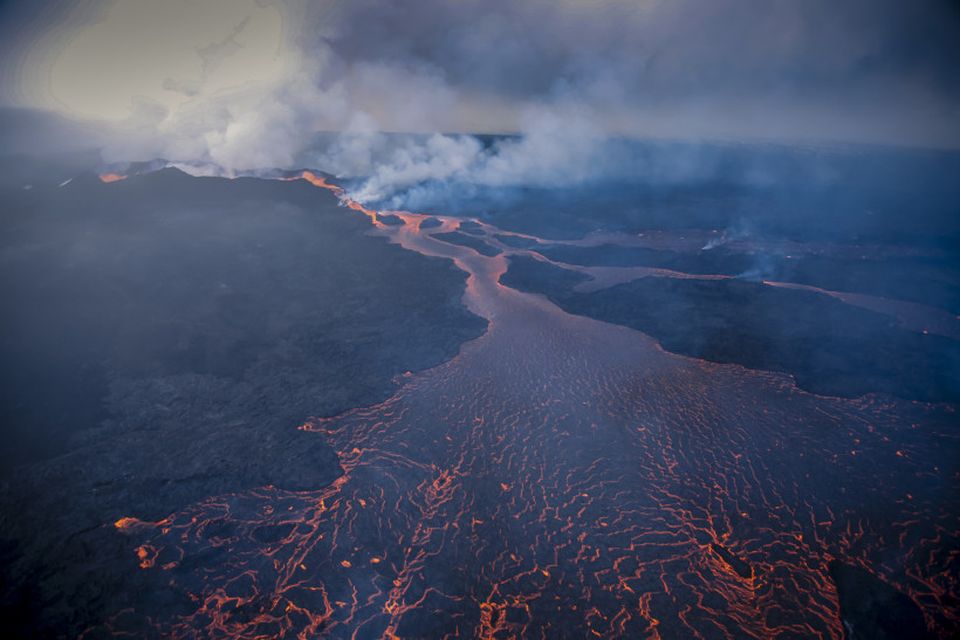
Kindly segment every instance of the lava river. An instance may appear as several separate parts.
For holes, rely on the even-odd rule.
[[[789,377],[671,355],[636,331],[564,313],[547,300],[499,284],[514,248],[491,258],[431,236],[459,226],[453,217],[430,229],[419,229],[424,216],[399,212],[403,225],[388,225],[337,191],[346,204],[369,216],[376,232],[419,254],[448,257],[469,274],[464,302],[490,323],[485,335],[464,345],[457,357],[433,369],[406,376],[388,401],[299,426],[329,441],[339,455],[343,474],[334,484],[309,492],[285,492],[268,486],[249,493],[212,497],[154,523],[126,517],[115,524],[146,571],[157,572],[191,603],[189,611],[119,612],[107,627],[118,633],[148,616],[158,635],[191,638],[378,638],[382,637],[577,638],[842,638],[845,630],[829,565],[835,560],[867,570],[912,598],[935,634],[947,636],[958,628],[958,481],[955,465],[943,465],[944,451],[957,452],[953,408],[870,396],[854,400],[817,396],[798,390]],[[335,189],[310,174],[304,175],[318,186]]]

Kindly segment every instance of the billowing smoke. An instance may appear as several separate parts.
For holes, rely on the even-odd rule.
[[[395,3],[378,0],[324,1],[214,0],[76,0],[70,9],[52,12],[33,2],[7,3],[0,11],[6,66],[0,80],[5,105],[47,110],[96,124],[106,162],[163,159],[227,173],[295,167],[306,159],[317,168],[358,179],[357,195],[381,200],[420,184],[449,181],[491,186],[579,184],[618,175],[675,176],[701,170],[680,154],[652,163],[627,149],[625,139],[830,140],[948,146],[960,145],[960,90],[953,76],[960,62],[960,14],[950,2],[903,3],[898,0],[771,2],[765,0],[648,2],[629,0],[478,0]],[[468,134],[515,133],[494,143]],[[342,134],[317,148],[316,132]]]
[[[353,195],[364,201],[381,201],[418,184],[449,181],[494,187],[526,185],[535,186],[559,186],[582,183],[604,176],[629,173],[633,168],[626,155],[614,152],[616,143],[589,119],[542,108],[530,114],[522,129],[522,136],[500,137],[492,145],[486,145],[476,137],[467,135],[388,136],[375,131],[349,132],[342,135],[323,153],[315,157],[314,164],[342,176],[364,179]]]

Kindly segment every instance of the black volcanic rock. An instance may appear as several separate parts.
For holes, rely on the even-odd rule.
[[[484,235],[483,227],[475,221],[471,220],[463,220],[459,223],[458,230],[462,232],[473,235]]]
[[[127,515],[151,521],[206,498],[267,486],[296,491],[322,489],[341,474],[338,458],[322,435],[297,429],[309,417],[335,414],[385,399],[395,388],[394,378],[402,372],[432,367],[455,355],[461,343],[480,334],[486,324],[460,305],[465,275],[445,260],[422,257],[369,234],[369,220],[340,206],[333,194],[301,180],[195,178],[173,168],[105,184],[90,173],[60,187],[6,190],[0,228],[0,295],[11,303],[0,320],[0,409],[6,430],[0,497],[0,552],[4,557],[0,613],[0,632],[19,638],[27,628],[74,636],[129,593],[164,593],[163,585],[139,571],[132,550],[110,524]]]
[[[515,248],[528,249],[537,247],[540,244],[535,240],[521,236],[509,234],[496,234],[495,237],[498,241],[507,246]]]
[[[383,224],[391,226],[399,226],[404,224],[404,221],[401,217],[394,214],[390,214],[378,213],[376,216],[378,221]]]
[[[728,565],[739,575],[744,578],[751,578],[753,575],[753,569],[748,563],[737,556],[723,545],[711,541],[710,546],[723,560]]]
[[[423,219],[420,223],[419,228],[422,229],[427,229],[436,228],[442,226],[442,221],[437,218],[433,217],[428,217]]]
[[[941,307],[954,312],[960,311],[960,267],[941,255],[883,255],[882,248],[851,247],[841,254],[776,255],[772,253],[733,251],[723,247],[708,250],[684,251],[604,244],[595,246],[555,245],[537,248],[539,252],[552,260],[569,264],[591,266],[638,266],[660,268],[694,274],[716,274],[751,277],[755,279],[782,280],[836,291],[864,293]]]
[[[892,317],[848,305],[822,293],[767,286],[761,283],[734,279],[712,280],[647,277],[589,293],[579,293],[572,289],[588,277],[524,256],[511,258],[509,271],[500,279],[505,285],[546,295],[566,311],[637,329],[655,338],[669,351],[712,361],[791,373],[800,387],[816,393],[849,397],[875,392],[924,401],[960,401],[960,343],[945,337],[915,333],[899,328]]]
[[[863,569],[834,560],[830,564],[830,572],[836,585],[840,604],[841,615],[847,640],[898,640],[902,639],[921,640],[934,639],[934,635],[928,631],[921,609],[908,597],[869,572]]]
[[[583,246],[558,244],[538,248],[539,252],[552,260],[568,264],[591,266],[639,266],[660,268],[699,274],[722,274],[735,275],[750,269],[754,258],[745,254],[730,253],[722,248],[704,251],[686,253],[675,250],[605,244],[594,246]]]
[[[482,255],[487,256],[494,256],[500,254],[501,250],[491,245],[480,238],[465,234],[458,231],[433,234],[432,237],[449,243],[468,247],[473,249]]]

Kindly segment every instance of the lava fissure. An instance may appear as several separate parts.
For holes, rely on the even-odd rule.
[[[214,497],[152,524],[125,517],[115,525],[140,555],[142,570],[166,573],[171,589],[186,595],[194,611],[151,618],[159,634],[178,637],[454,637],[843,638],[840,603],[828,566],[837,559],[864,568],[905,593],[922,609],[929,627],[944,636],[957,629],[958,566],[958,524],[955,510],[908,497],[931,494],[930,486],[957,485],[924,462],[927,452],[950,439],[943,407],[868,397],[855,400],[815,396],[798,390],[786,376],[673,356],[636,331],[565,313],[541,296],[526,294],[499,284],[511,255],[534,252],[503,246],[495,257],[432,237],[457,228],[456,218],[425,230],[421,213],[393,212],[404,224],[390,225],[317,175],[305,171],[301,178],[335,193],[344,205],[368,217],[376,233],[423,255],[447,257],[469,274],[463,302],[490,323],[484,336],[464,345],[456,359],[410,377],[390,400],[331,418],[313,420],[300,427],[328,440],[340,456],[343,476],[317,491],[289,492],[267,487],[245,494]],[[130,612],[121,612],[103,630],[117,633]],[[481,224],[490,243],[497,229]]]

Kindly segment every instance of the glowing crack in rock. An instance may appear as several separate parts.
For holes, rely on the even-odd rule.
[[[869,396],[854,400],[818,396],[798,390],[789,377],[671,355],[642,333],[565,313],[544,298],[500,285],[510,256],[531,252],[500,245],[502,254],[490,257],[432,236],[458,228],[458,219],[435,216],[442,224],[424,230],[419,213],[395,212],[405,224],[391,225],[312,172],[301,178],[335,193],[345,206],[368,217],[375,233],[422,255],[448,258],[469,275],[463,303],[490,322],[487,332],[441,366],[403,377],[397,393],[382,403],[300,425],[337,450],[343,474],[330,485],[302,493],[267,487],[241,494],[214,496],[152,524],[128,516],[114,523],[145,571],[164,572],[171,588],[188,596],[193,612],[151,619],[160,636],[227,638],[531,637],[762,638],[844,638],[838,596],[828,568],[835,559],[862,568],[903,591],[921,608],[931,630],[957,629],[958,561],[957,511],[931,499],[930,484],[957,486],[930,462],[932,449],[951,438],[949,408]],[[485,242],[496,243],[493,228],[482,224]]]

